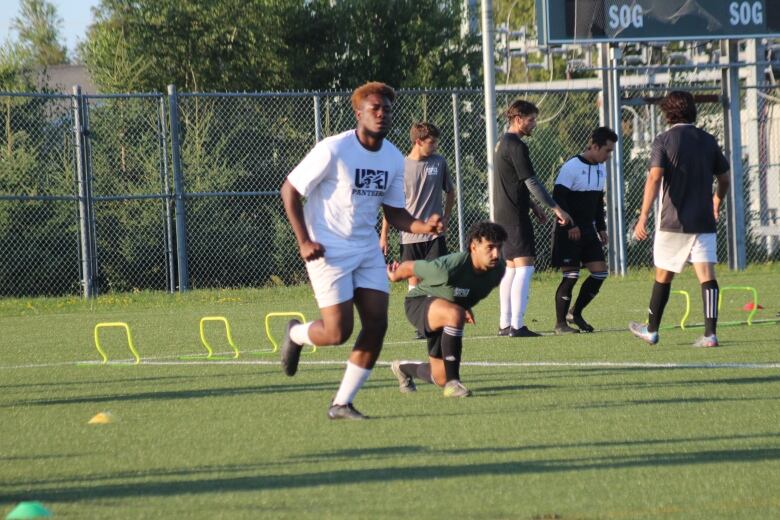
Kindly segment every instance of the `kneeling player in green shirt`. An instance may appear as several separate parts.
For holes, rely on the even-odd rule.
[[[414,378],[443,387],[445,397],[468,397],[472,393],[460,381],[459,371],[462,351],[463,328],[465,323],[476,323],[471,308],[487,296],[500,283],[506,268],[505,262],[501,255],[501,247],[508,235],[500,225],[490,222],[480,222],[471,226],[468,236],[469,251],[446,255],[431,261],[422,260],[394,263],[388,266],[388,277],[394,283],[414,276],[420,280],[417,286],[408,293],[405,300],[405,310],[408,319],[428,341],[429,363],[392,361],[391,369],[398,380],[401,393],[416,391]]]

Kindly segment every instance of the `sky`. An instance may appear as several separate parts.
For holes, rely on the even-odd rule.
[[[85,39],[86,30],[92,19],[91,7],[99,5],[99,0],[47,0],[56,7],[58,16],[63,22],[60,28],[60,33],[62,40],[66,45],[71,56],[72,56],[78,42]],[[16,35],[9,34],[11,24],[13,19],[19,15],[19,0],[0,0],[0,44],[4,43],[11,35],[15,39]]]

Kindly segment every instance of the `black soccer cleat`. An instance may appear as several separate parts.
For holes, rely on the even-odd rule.
[[[288,376],[294,376],[297,371],[301,352],[303,346],[292,341],[290,337],[290,331],[292,327],[300,323],[300,321],[296,319],[291,319],[287,324],[281,347],[281,362],[284,373]]]
[[[556,335],[560,335],[575,334],[580,332],[580,330],[569,326],[568,324],[565,323],[561,324],[556,324],[554,331]]]
[[[511,327],[509,326],[508,326],[504,328],[499,328],[497,335],[500,336],[510,336]]]
[[[416,329],[414,339],[417,340],[425,340],[428,338],[417,330]]]
[[[594,332],[594,327],[593,327],[585,321],[581,315],[575,315],[572,313],[567,313],[566,320],[570,323],[577,325],[581,332],[589,333]]]
[[[339,420],[343,419],[352,420],[363,420],[368,419],[368,417],[359,412],[350,402],[349,404],[343,405],[332,404],[328,411],[328,417],[332,420]]]
[[[518,329],[512,328],[511,327],[508,335],[511,337],[540,337],[541,334],[531,331],[526,325]]]

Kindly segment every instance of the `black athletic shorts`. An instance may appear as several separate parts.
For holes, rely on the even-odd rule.
[[[573,241],[568,238],[568,230],[556,227],[553,238],[551,265],[557,268],[570,267],[579,268],[590,262],[605,261],[603,246],[596,234],[591,234],[583,235],[579,241]]]
[[[515,225],[503,225],[508,235],[507,240],[504,242],[502,252],[505,259],[510,260],[521,257],[536,257],[533,228],[530,219],[524,217]]]
[[[408,244],[400,244],[400,253],[401,261],[428,260],[432,260],[448,254],[445,237],[440,236],[433,240]]]
[[[404,304],[406,316],[419,333],[425,336],[427,340],[429,356],[440,359],[442,358],[441,343],[442,330],[432,332],[428,330],[428,321],[427,319],[429,308],[435,298],[426,296],[419,296],[421,297],[405,298]]]

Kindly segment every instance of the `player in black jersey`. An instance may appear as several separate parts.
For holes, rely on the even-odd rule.
[[[531,200],[530,194],[550,208],[561,224],[570,222],[571,218],[553,199],[536,177],[527,146],[520,138],[531,135],[536,126],[538,107],[524,100],[515,100],[506,111],[509,128],[496,145],[494,158],[495,174],[495,221],[506,229],[508,238],[502,251],[508,267],[500,285],[500,307],[499,336],[534,337],[540,335],[525,327],[524,317],[530,291],[530,282],[534,270],[535,252],[534,234],[528,211],[532,211],[541,222],[547,220],[543,210]]]
[[[582,318],[582,311],[598,293],[603,282],[608,276],[603,247],[607,242],[606,222],[604,212],[604,201],[605,173],[603,165],[613,151],[618,138],[614,131],[606,127],[599,127],[592,132],[587,149],[581,154],[569,159],[561,168],[554,185],[553,199],[572,216],[573,223],[564,225],[556,224],[553,237],[552,265],[561,269],[562,279],[555,296],[556,321],[555,334],[562,334],[594,331],[593,327]],[[581,267],[587,268],[591,274],[581,287],[577,300],[569,313],[573,288],[579,277]],[[567,322],[576,324],[578,329],[569,326]]]

